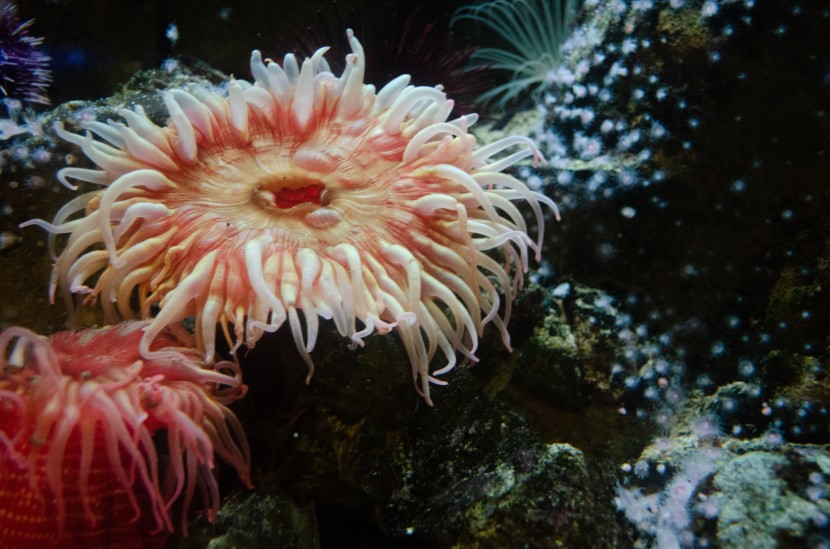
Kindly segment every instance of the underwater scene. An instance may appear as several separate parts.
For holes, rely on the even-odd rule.
[[[0,548],[388,548],[830,548],[830,0],[739,0],[193,1],[0,0]]]

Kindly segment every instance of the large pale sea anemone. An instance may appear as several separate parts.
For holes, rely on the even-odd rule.
[[[146,322],[131,322],[104,329],[57,333],[45,339],[23,328],[7,328],[0,337],[0,546],[133,547],[159,546],[172,528],[171,505],[181,505],[183,522],[197,489],[211,517],[219,508],[219,494],[214,468],[214,453],[236,468],[243,482],[249,485],[249,453],[244,433],[232,412],[224,404],[244,394],[237,365],[226,361],[206,370],[200,356],[166,330],[155,338],[151,352],[165,349],[163,358],[144,359],[137,348]],[[165,440],[167,463],[160,471],[156,443]],[[154,433],[165,433],[163,439],[154,438]]]
[[[87,122],[83,137],[56,126],[57,134],[82,148],[99,169],[65,168],[57,175],[67,186],[70,178],[106,187],[76,198],[60,211],[52,224],[32,221],[54,234],[70,233],[67,243],[55,261],[52,288],[98,300],[110,322],[137,314],[151,320],[140,345],[145,356],[152,356],[150,344],[163,329],[194,317],[196,342],[208,362],[214,359],[216,326],[220,325],[235,348],[254,345],[261,336],[288,323],[299,351],[313,372],[310,355],[319,334],[319,318],[331,319],[339,332],[361,346],[372,332],[397,331],[409,356],[416,387],[429,403],[429,381],[456,365],[456,352],[473,361],[483,326],[492,321],[509,347],[506,325],[531,254],[540,257],[544,224],[542,204],[556,210],[553,202],[503,171],[526,157],[543,160],[530,139],[516,135],[479,148],[468,130],[476,115],[448,120],[453,104],[439,87],[413,87],[404,74],[377,91],[363,82],[365,59],[361,43],[348,31],[352,52],[340,77],[329,71],[322,48],[300,64],[291,53],[279,64],[251,53],[252,84],[238,79],[230,83],[226,96],[197,87],[169,90],[162,95],[170,117],[165,128],[152,123],[141,108],[119,111],[125,122]],[[528,205],[538,235],[533,240],[516,202]],[[439,349],[447,363],[431,374],[428,367]]]

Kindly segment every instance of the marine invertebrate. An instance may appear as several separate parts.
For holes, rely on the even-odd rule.
[[[478,98],[483,102],[494,101],[502,108],[529,89],[538,97],[554,77],[554,72],[561,62],[560,49],[576,17],[580,0],[493,0],[489,2],[460,7],[453,15],[451,26],[462,20],[471,20],[484,25],[494,31],[510,49],[483,46],[472,53],[471,60],[478,67],[484,66],[496,70],[510,71],[511,75],[508,81],[487,91]]]
[[[57,175],[64,184],[71,178],[106,186],[73,200],[58,213],[53,223],[31,221],[54,233],[72,233],[55,264],[52,287],[98,299],[109,319],[132,316],[131,299],[136,294],[142,317],[156,316],[145,330],[141,345],[144,356],[154,356],[148,347],[158,333],[188,317],[195,317],[197,344],[209,362],[214,359],[216,326],[234,326],[234,347],[253,346],[262,335],[289,323],[297,348],[313,373],[310,355],[318,336],[319,318],[332,319],[339,332],[361,346],[370,333],[397,331],[409,356],[416,387],[429,403],[429,380],[455,366],[457,350],[472,361],[483,326],[492,320],[509,346],[506,324],[531,251],[540,256],[544,223],[542,204],[555,209],[554,202],[502,171],[522,159],[543,160],[530,140],[518,135],[475,149],[475,138],[466,131],[476,115],[447,120],[453,104],[439,88],[409,86],[406,74],[393,80],[380,91],[363,83],[365,59],[361,43],[348,31],[352,52],[340,77],[329,72],[322,48],[300,65],[292,54],[286,55],[281,66],[253,52],[250,63],[255,82],[232,81],[227,98],[198,88],[170,90],[163,95],[171,124],[159,128],[140,109],[119,111],[127,123],[85,122],[85,137],[56,128],[59,135],[82,148],[100,169],[65,168]],[[534,215],[539,237],[534,241],[527,234],[527,224],[514,201],[526,201]],[[439,349],[447,359],[446,365],[431,375],[428,366]],[[484,253],[494,248],[501,250],[503,265]],[[495,160],[493,156],[515,147],[520,149]],[[86,283],[100,271],[93,288]],[[85,209],[84,217],[70,218]]]
[[[46,91],[51,80],[51,73],[48,66],[51,57],[39,50],[44,38],[29,36],[28,31],[34,20],[21,23],[17,15],[17,5],[5,0],[0,0],[0,92],[5,96],[16,98],[31,104],[39,104],[46,105],[50,103]]]
[[[144,547],[161,543],[173,527],[170,515],[173,503],[182,504],[183,520],[198,487],[209,513],[216,513],[220,499],[214,472],[214,453],[235,467],[241,478],[248,485],[249,455],[244,433],[232,412],[223,403],[244,394],[236,365],[226,362],[205,370],[199,356],[166,330],[154,340],[152,350],[159,356],[144,360],[137,349],[145,322],[132,322],[105,329],[57,333],[45,339],[23,328],[7,328],[0,336],[0,509],[0,541],[11,546],[95,546]],[[160,472],[153,434],[166,431],[167,465]]]

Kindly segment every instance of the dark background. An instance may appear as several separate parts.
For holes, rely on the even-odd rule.
[[[28,0],[18,3],[18,12],[22,21],[35,18],[29,34],[44,37],[43,49],[52,57],[53,82],[48,92],[54,105],[73,99],[91,100],[107,96],[139,70],[159,67],[163,60],[172,56],[186,60],[201,60],[222,71],[243,78],[249,78],[248,63],[251,49],[261,49],[265,55],[282,55],[285,51],[307,49],[308,35],[327,42],[314,44],[335,46],[328,59],[338,59],[339,49],[345,47],[345,27],[353,27],[364,44],[381,34],[386,41],[394,41],[396,30],[409,17],[418,17],[448,29],[450,15],[459,6],[469,2],[432,0],[414,2],[354,0],[345,3],[333,0],[296,3],[288,1],[254,2],[239,0],[140,1],[60,0]],[[174,45],[164,36],[171,22],[177,26],[180,38]],[[375,54],[367,48],[367,55]]]

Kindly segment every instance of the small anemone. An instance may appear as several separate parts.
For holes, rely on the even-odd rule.
[[[494,102],[497,107],[502,108],[529,90],[535,96],[540,96],[544,90],[550,73],[561,64],[561,48],[576,18],[582,0],[493,0],[482,4],[464,6],[455,11],[451,21],[451,27],[461,20],[469,20],[490,28],[510,48],[484,47],[476,50],[470,57],[474,67],[485,67],[510,73],[509,80],[479,96],[478,100],[483,103]]]

